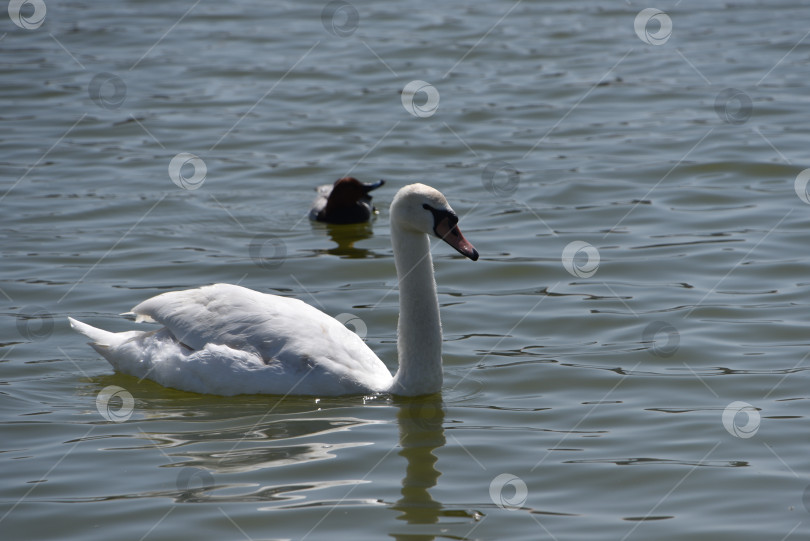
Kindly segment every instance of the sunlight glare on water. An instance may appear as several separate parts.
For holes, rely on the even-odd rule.
[[[0,164],[3,331],[0,347],[1,528],[3,539],[436,539],[805,540],[810,523],[808,431],[808,231],[810,227],[806,125],[808,98],[806,9],[787,2],[635,4],[597,1],[375,4],[351,1],[247,3],[12,0],[0,18],[2,62]],[[482,256],[475,264],[438,241],[432,246],[444,333],[444,386],[441,395],[412,399],[389,397],[212,396],[182,392],[114,372],[67,324],[67,315],[116,332],[136,326],[121,314],[152,295],[221,281],[304,300],[346,323],[395,371],[398,290],[390,242],[388,207],[398,188],[418,180],[441,190],[460,217],[460,227]],[[306,219],[315,187],[348,175],[387,183],[373,194],[379,215],[368,224],[329,227]]]

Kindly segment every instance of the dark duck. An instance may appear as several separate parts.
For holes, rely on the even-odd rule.
[[[367,222],[376,211],[371,202],[370,192],[384,184],[384,179],[371,183],[363,183],[353,177],[345,177],[337,180],[333,185],[324,185],[317,188],[317,196],[309,213],[310,219],[321,222],[336,224],[349,224]]]

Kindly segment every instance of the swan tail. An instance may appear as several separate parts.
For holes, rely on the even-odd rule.
[[[97,328],[72,318],[68,318],[72,328],[92,340],[89,344],[94,350],[104,358],[117,370],[138,377],[143,377],[153,368],[152,353],[149,349],[153,342],[151,339],[160,331],[127,331],[116,333]]]
[[[97,328],[77,320],[69,317],[69,322],[72,328],[85,336],[91,340],[90,344],[96,351],[115,365],[113,358],[115,356],[120,356],[121,352],[137,347],[138,338],[142,338],[156,331],[126,331],[116,333]]]
[[[121,342],[120,338],[114,333],[97,328],[72,318],[68,317],[71,328],[93,341],[92,346],[98,350],[97,346],[108,348],[111,346]]]

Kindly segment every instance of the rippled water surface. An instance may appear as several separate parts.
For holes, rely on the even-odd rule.
[[[0,427],[0,529],[3,539],[304,539],[799,540],[810,532],[810,374],[808,139],[810,46],[806,8],[790,3],[487,2],[336,3],[96,2],[34,0],[0,15],[0,251]],[[419,179],[444,191],[482,258],[473,264],[439,242],[433,249],[444,328],[445,385],[440,396],[402,401],[388,396],[332,398],[259,396],[217,397],[180,392],[116,373],[66,325],[68,314],[114,331],[134,326],[120,315],[149,295],[224,281],[308,301],[332,315],[351,314],[370,347],[395,370],[398,303],[386,210],[397,188]],[[315,186],[346,175],[388,181],[374,196],[381,213],[369,226],[326,227],[305,219]]]

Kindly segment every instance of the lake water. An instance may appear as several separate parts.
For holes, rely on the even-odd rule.
[[[810,530],[810,284],[807,114],[810,55],[807,8],[787,2],[493,2],[329,3],[103,2],[14,0],[0,19],[0,161],[1,337],[0,349],[0,537],[11,540],[212,539],[763,540],[805,540]],[[461,217],[461,229],[482,255],[474,264],[438,242],[433,249],[444,328],[445,386],[440,396],[409,400],[380,397],[197,396],[118,374],[66,325],[68,314],[113,331],[135,325],[119,315],[147,297],[168,290],[226,281],[311,302],[331,315],[352,314],[352,326],[393,370],[396,362],[397,291],[388,228],[388,204],[398,188],[418,180],[441,189]],[[374,194],[380,214],[369,226],[325,227],[305,219],[315,188],[347,174],[388,183]]]

